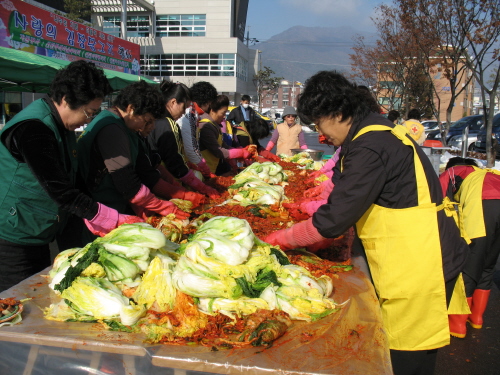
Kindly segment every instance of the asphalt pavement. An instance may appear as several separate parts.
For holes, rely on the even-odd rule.
[[[449,346],[439,349],[438,354],[435,375],[496,375],[500,374],[500,259],[496,265],[494,276],[494,284],[491,292],[488,306],[484,316],[484,324],[482,329],[475,329],[468,325],[466,338],[462,339],[451,337],[451,342]],[[309,148],[324,150],[326,155],[331,155],[334,151],[334,147],[318,143],[318,134],[314,132],[310,133],[305,133],[306,142]],[[270,137],[260,142],[261,145],[266,146]]]

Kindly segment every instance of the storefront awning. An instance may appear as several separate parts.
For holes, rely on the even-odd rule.
[[[18,91],[43,93],[47,92],[52,81],[58,70],[68,65],[71,62],[4,47],[0,47],[0,91]],[[104,71],[114,91],[117,91],[131,83],[143,80],[149,83],[158,84],[150,79],[140,76],[104,69]]]

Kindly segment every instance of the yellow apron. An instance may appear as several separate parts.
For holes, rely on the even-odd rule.
[[[472,239],[486,236],[486,231],[484,223],[483,206],[482,195],[484,180],[487,172],[500,175],[500,171],[489,169],[481,169],[474,166],[475,171],[469,174],[463,181],[458,191],[454,197],[460,204],[462,208],[462,215],[466,233],[468,238]]]
[[[406,136],[408,131],[400,124],[393,128],[381,125],[373,125],[362,129],[352,140],[370,131],[390,131],[406,145],[414,149],[415,170],[418,194],[418,206],[402,209],[390,209],[373,204],[356,224],[358,233],[365,249],[375,288],[378,295],[382,313],[384,326],[388,336],[391,349],[412,351],[435,349],[449,344],[450,338],[447,314],[446,297],[438,223],[437,211],[444,208],[442,204],[439,208],[432,202],[423,166],[412,142]],[[463,281],[460,275],[454,291],[454,311],[463,311],[468,314]]]
[[[237,126],[236,127],[236,136],[245,136],[249,138],[249,144],[254,144],[254,142],[251,136],[246,127],[244,122],[242,122]]]
[[[207,149],[202,151],[201,152],[201,153],[205,160],[209,168],[212,173],[215,173],[216,170],[220,160]],[[217,142],[219,146],[222,146],[222,140],[223,142],[222,133],[218,127],[210,120],[206,118],[199,121],[201,123],[205,123],[204,127],[205,126],[214,126],[218,131],[218,135]]]

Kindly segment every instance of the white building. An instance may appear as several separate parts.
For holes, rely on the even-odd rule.
[[[250,49],[244,44],[248,0],[157,0],[151,3],[145,0],[128,0],[126,12],[122,12],[122,0],[92,0],[93,10],[92,21],[94,26],[109,34],[122,37],[122,18],[126,18],[126,39],[141,45],[141,75],[152,76],[156,80],[166,79],[184,83],[189,86],[198,81],[210,81],[220,93],[224,93],[237,103],[242,94],[256,95],[256,89],[252,79],[258,69],[258,51]]]

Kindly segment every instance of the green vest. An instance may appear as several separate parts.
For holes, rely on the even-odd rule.
[[[234,127],[237,129],[236,134],[236,136],[245,136],[249,138],[250,145],[251,144],[255,144],[251,136],[246,127],[245,122],[241,122],[238,126]]]
[[[131,156],[131,163],[134,170],[138,154],[139,146],[139,138],[136,133],[128,128],[123,120],[117,115],[109,111],[102,111],[87,127],[78,140],[78,152],[79,172],[87,183],[90,170],[90,164],[91,154],[96,135],[106,126],[113,124],[117,124],[123,127],[128,137]],[[106,170],[102,178],[96,182],[96,186],[88,186],[90,192],[94,200],[114,209],[123,214],[133,214],[133,211],[128,202],[116,188],[110,174]]]
[[[3,142],[0,142],[0,209],[2,213],[0,217],[0,237],[14,243],[26,245],[40,245],[47,244],[53,241],[59,229],[63,227],[69,213],[60,209],[56,202],[52,200],[33,174],[26,163],[20,163],[13,157]],[[77,166],[75,133],[67,130],[60,132],[51,114],[51,108],[44,100],[40,99],[30,104],[7,123],[0,133],[0,137],[5,141],[5,132],[20,122],[31,119],[38,119],[53,131],[57,141],[64,168],[74,185]],[[66,153],[69,157],[70,163],[67,163]]]

